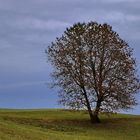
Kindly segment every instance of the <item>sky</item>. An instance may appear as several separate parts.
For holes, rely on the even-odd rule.
[[[52,70],[52,66],[47,62],[47,58],[45,52],[45,50],[50,43],[56,39],[54,38],[61,36],[65,29],[71,26],[75,23],[80,22],[84,22],[95,21],[102,24],[106,23],[110,24],[113,28],[120,36],[123,39],[128,43],[130,47],[134,48],[134,56],[137,60],[138,70],[138,74],[140,75],[140,17],[140,0],[71,0],[4,0],[0,0],[0,108],[54,108],[61,107],[57,102],[58,98],[56,89],[51,89],[48,85],[51,80],[50,74]],[[140,114],[140,105],[132,110],[131,110],[126,113]],[[136,97],[139,104],[140,104],[140,93]]]

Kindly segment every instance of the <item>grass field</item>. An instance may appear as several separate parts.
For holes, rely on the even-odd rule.
[[[112,115],[109,117],[107,117],[103,115],[100,116],[102,123],[98,124],[90,124],[88,115],[86,112],[82,111],[75,111],[59,109],[45,109],[25,110],[0,109],[0,140],[140,140],[140,115],[130,115],[120,114]]]

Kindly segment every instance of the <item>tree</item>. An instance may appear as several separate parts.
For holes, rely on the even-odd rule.
[[[119,37],[119,35],[114,31],[113,31],[111,26],[107,24],[99,24],[95,22],[90,22],[88,23],[79,23],[75,24],[71,27],[66,29],[66,30],[60,38],[58,38],[53,42],[51,44],[46,51],[48,59],[55,68],[52,75],[55,80],[54,85],[60,87],[59,98],[60,96],[60,101],[63,105],[78,109],[86,107],[90,116],[91,123],[101,122],[98,116],[99,112],[109,112],[116,111],[122,109],[128,109],[135,105],[136,105],[135,93],[137,93],[140,87],[140,83],[137,77],[136,72],[136,61],[133,57],[133,49],[129,47],[127,43]]]

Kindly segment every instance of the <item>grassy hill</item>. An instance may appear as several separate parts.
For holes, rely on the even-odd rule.
[[[102,124],[90,124],[88,115],[86,112],[82,111],[75,111],[59,109],[46,109],[24,110],[18,110],[4,109],[0,109],[0,140],[140,140],[140,115],[132,115],[118,114],[107,117],[103,115],[99,116],[101,117]]]

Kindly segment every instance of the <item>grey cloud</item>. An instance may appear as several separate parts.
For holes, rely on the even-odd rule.
[[[86,22],[91,20],[103,23],[106,22],[112,25],[114,30],[115,30],[123,37],[128,40],[140,40],[140,31],[139,27],[140,17],[139,12],[135,13],[136,9],[132,7],[137,7],[140,3],[136,0],[134,1],[130,0],[126,2],[126,0],[122,0],[114,1],[109,0],[105,1],[101,0],[97,1],[98,0],[92,0],[88,1],[82,0],[73,0],[69,1],[61,0],[50,0],[52,1],[44,0],[39,1],[37,0],[28,0],[22,1],[14,0],[14,2],[10,0],[4,1],[5,0],[0,0],[1,4],[0,8],[1,14],[1,21],[0,26],[1,30],[0,35],[1,36],[0,41],[1,44],[0,49],[6,49],[10,47],[15,48],[15,52],[13,49],[13,54],[16,54],[15,57],[20,57],[16,53],[20,53],[24,54],[26,53],[31,56],[32,53],[38,53],[42,50],[34,48],[40,48],[45,49],[44,46],[52,41],[64,31],[66,27],[68,27],[74,23],[80,21],[84,21]],[[10,55],[11,50],[7,50],[6,54],[7,53]],[[27,59],[26,58],[22,59],[23,64]],[[33,47],[36,51],[31,52]],[[16,50],[18,48],[23,48],[20,50]],[[33,61],[34,57],[29,60]],[[30,51],[24,51],[28,49]],[[15,59],[15,65],[17,60]],[[43,54],[37,55],[39,56]],[[12,58],[12,53],[11,56]]]
[[[133,2],[138,2],[140,0],[109,0],[103,1],[105,0],[100,0],[101,2],[106,3],[119,3],[126,2],[129,3],[127,2],[135,3]]]
[[[30,29],[35,30],[48,30],[52,31],[50,30],[55,30],[55,31],[62,28],[69,26],[69,23],[63,22],[65,21],[53,20],[45,20],[37,18],[31,18],[27,17],[29,18],[24,18],[24,19],[22,18],[18,19],[15,21],[10,22],[9,25],[10,26],[12,26],[12,28],[22,29],[26,30]]]
[[[3,90],[8,89],[9,90],[15,88],[19,88],[24,87],[31,86],[44,85],[46,83],[47,85],[46,81],[30,81],[32,82],[27,82],[17,83],[13,83],[5,85],[0,85],[0,90]]]

